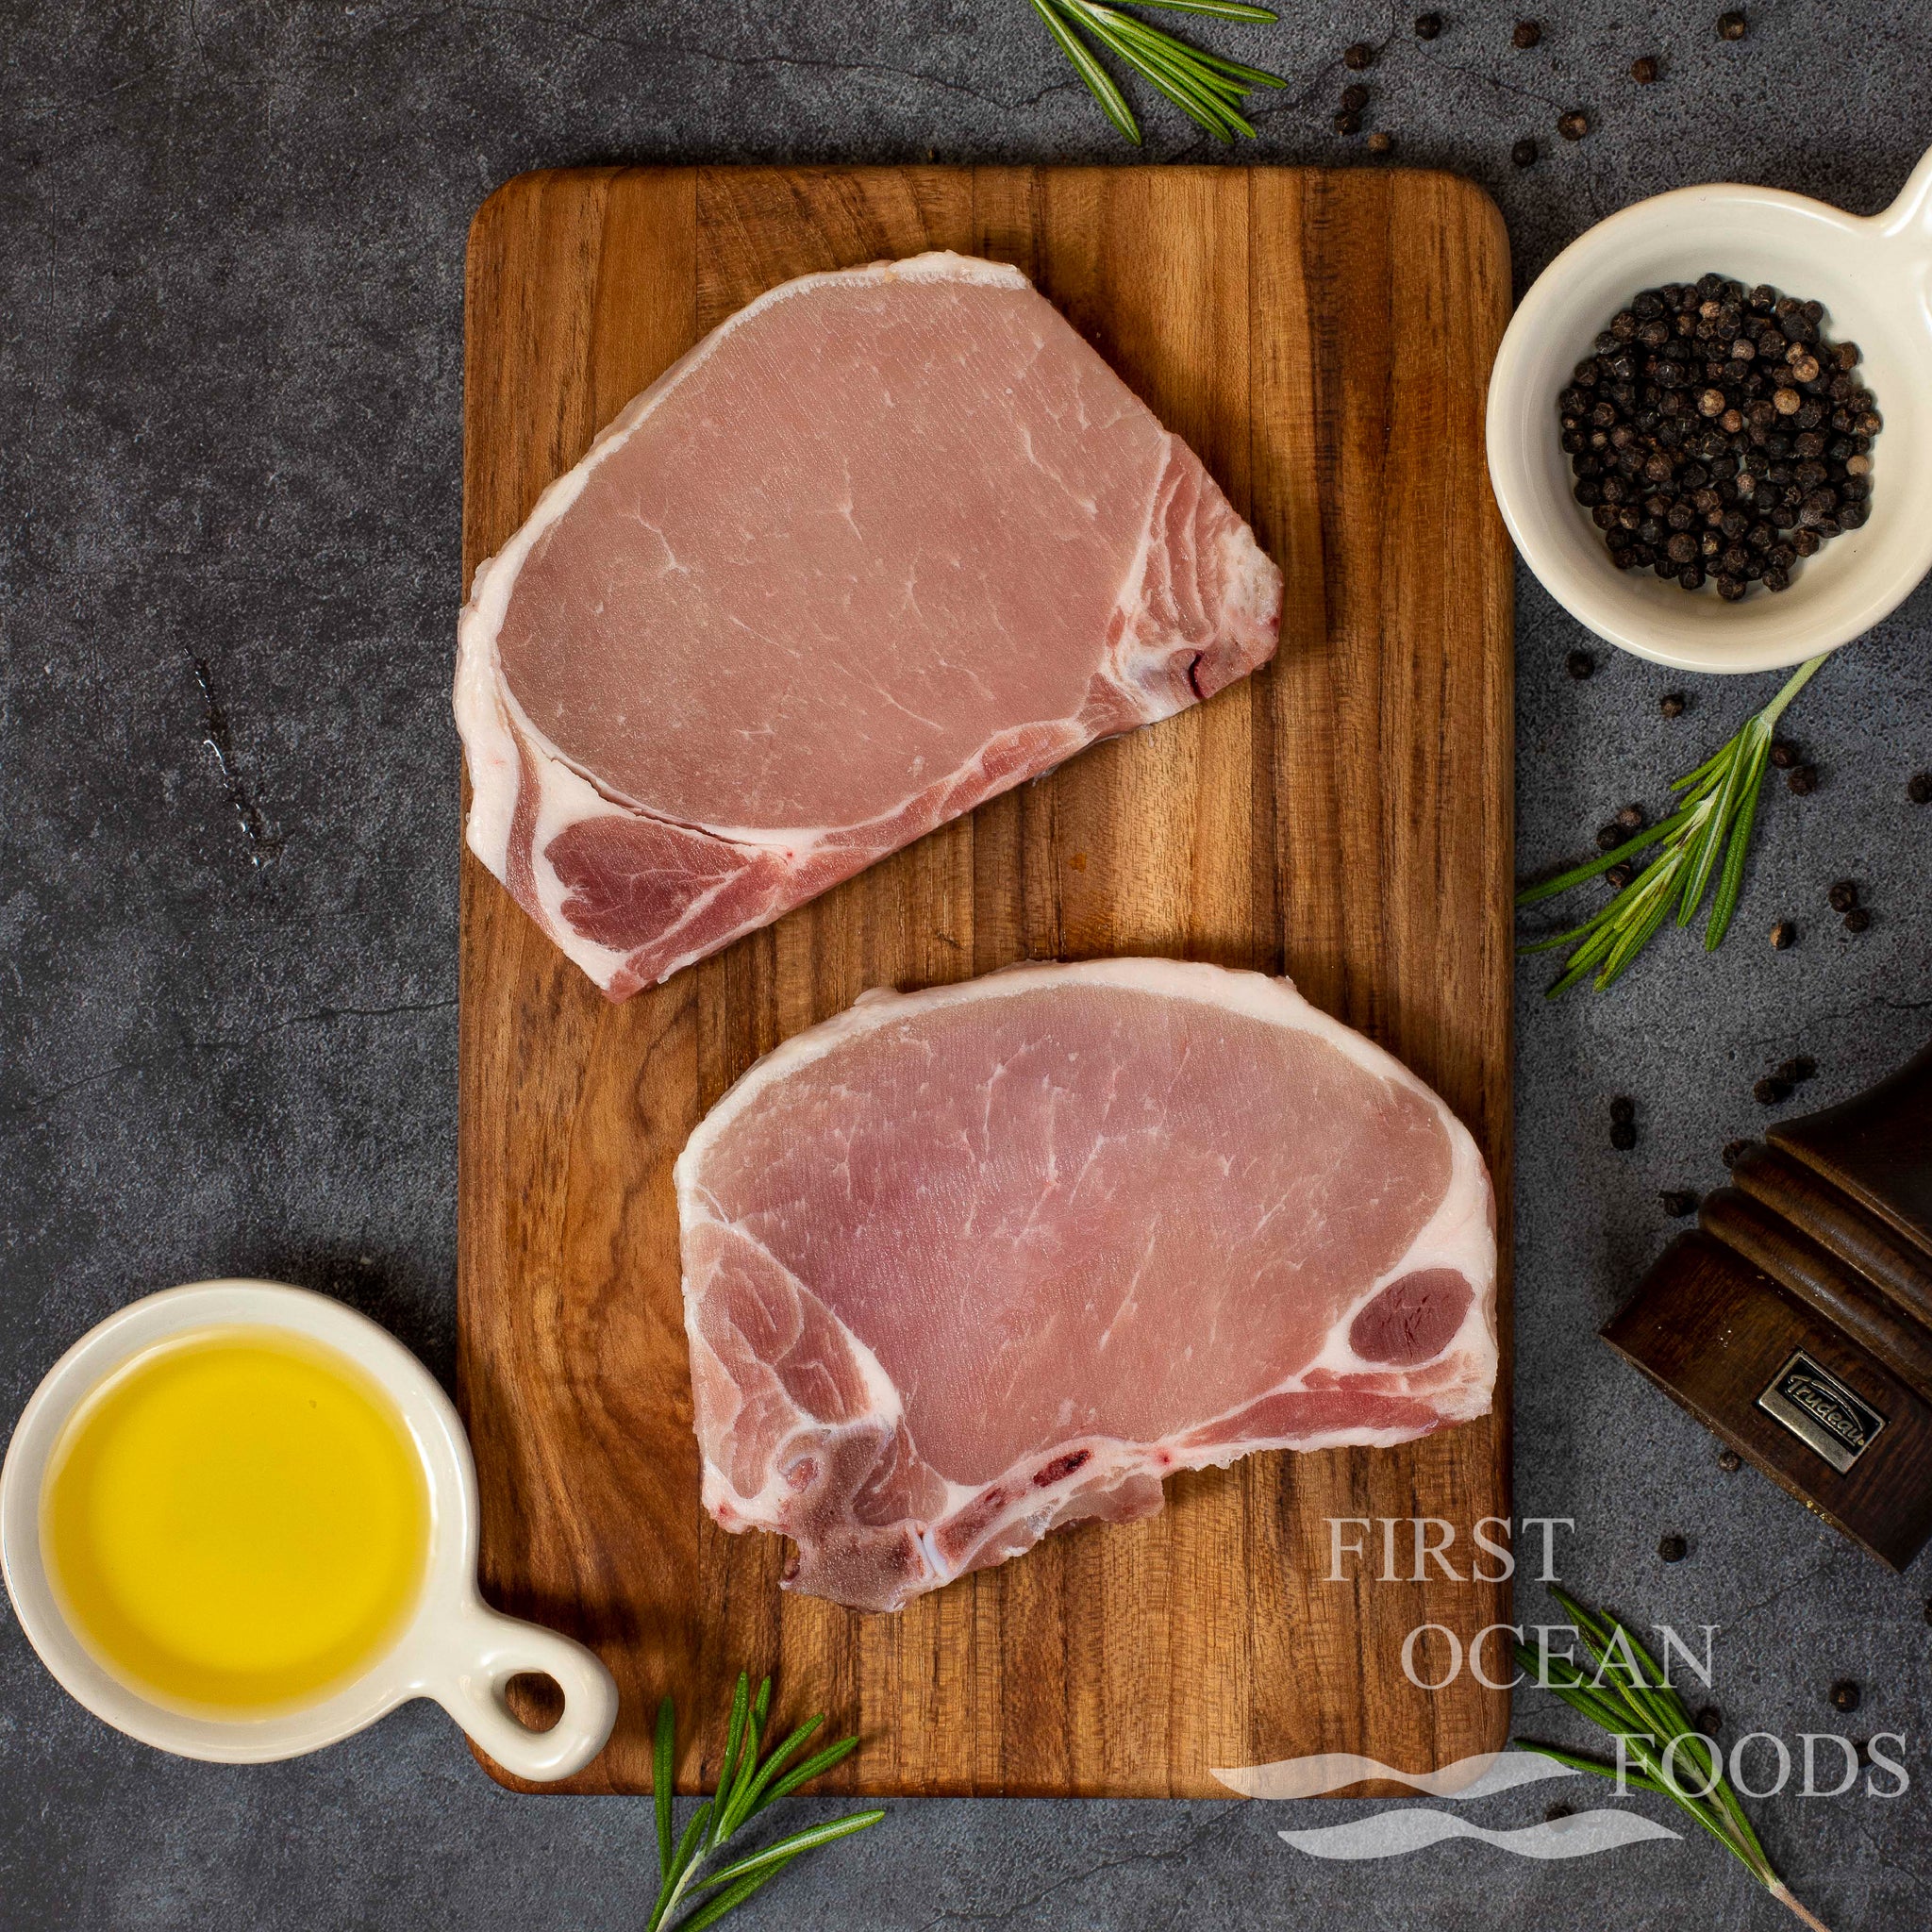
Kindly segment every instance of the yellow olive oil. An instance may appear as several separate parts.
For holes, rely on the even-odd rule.
[[[227,1327],[189,1332],[137,1356],[89,1394],[69,1420],[54,1449],[41,1498],[42,1546],[61,1611],[97,1661],[139,1694],[180,1711],[235,1718],[317,1701],[354,1677],[395,1640],[416,1605],[426,1566],[431,1518],[422,1464],[399,1410],[370,1376],[337,1352],[277,1329]]]

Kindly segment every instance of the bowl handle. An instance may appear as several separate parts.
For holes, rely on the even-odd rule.
[[[1913,170],[1895,201],[1874,219],[1879,233],[1888,239],[1898,239],[1932,263],[1932,149],[1927,152]]]
[[[436,1633],[436,1661],[425,1689],[498,1765],[518,1777],[543,1783],[566,1777],[582,1768],[602,1750],[613,1728],[618,1707],[617,1686],[605,1665],[585,1646],[541,1626],[502,1615],[474,1598],[458,1618]],[[535,1731],[517,1720],[505,1698],[505,1686],[519,1674],[537,1674],[550,1676],[563,1691],[563,1712],[551,1729]]]

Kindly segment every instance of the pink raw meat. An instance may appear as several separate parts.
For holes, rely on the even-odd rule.
[[[468,842],[539,924],[615,1000],[663,978],[1099,738],[1167,716],[1248,673],[1275,648],[1282,577],[1204,469],[1016,269],[935,254],[785,283],[715,330],[623,411],[476,578],[460,624],[456,708],[474,786]]]
[[[769,1528],[797,1541],[789,1586],[877,1611],[1026,1550],[1051,1528],[1090,1517],[1126,1522],[1159,1510],[1164,1475],[1272,1448],[1395,1444],[1487,1411],[1497,1368],[1493,1199],[1481,1154],[1443,1102],[1379,1047],[1307,1004],[1286,980],[1163,959],[1026,966],[914,994],[873,994],[759,1060],[703,1122],[676,1163],[686,1307],[706,1507],[726,1529]]]

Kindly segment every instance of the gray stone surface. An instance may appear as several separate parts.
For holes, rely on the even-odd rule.
[[[1126,158],[1019,0],[802,6],[791,0],[375,0],[332,7],[293,0],[0,0],[0,1226],[5,1235],[0,1413],[9,1420],[61,1347],[123,1300],[175,1280],[249,1272],[326,1288],[379,1316],[448,1375],[453,1326],[456,757],[446,696],[458,578],[462,246],[471,209],[497,183],[531,165],[608,158]],[[1854,1731],[1902,1731],[1917,1783],[1905,1799],[1778,1800],[1759,1811],[1787,1874],[1838,1932],[1927,1918],[1925,1567],[1894,1579],[1750,1474],[1723,1475],[1708,1439],[1610,1358],[1592,1334],[1667,1233],[1657,1191],[1715,1184],[1719,1144],[1761,1124],[1750,1080],[1798,1046],[1820,1061],[1807,1101],[1844,1096],[1907,1056],[1932,1030],[1932,812],[1906,805],[1907,774],[1932,766],[1932,590],[1822,674],[1790,724],[1824,775],[1814,798],[1771,797],[1737,935],[1715,959],[1672,934],[1612,996],[1542,1004],[1537,967],[1521,977],[1517,1491],[1524,1513],[1575,1517],[1562,1574],[1643,1617],[1720,1624],[1716,1699],[1730,1720],[1790,1736],[1834,1727],[1825,1687],[1847,1674],[1867,1686]],[[168,1760],[110,1734],[59,1694],[0,1610],[0,1923],[15,1927],[636,1927],[652,1892],[648,1812],[635,1802],[512,1799],[485,1781],[441,1714],[418,1705],[309,1761],[243,1772]],[[1407,9],[1288,0],[1282,25],[1223,37],[1292,79],[1260,115],[1262,158],[1365,160],[1327,129],[1348,41],[1377,44],[1371,125],[1394,130],[1403,158],[1472,174],[1502,203],[1524,279],[1592,220],[1644,193],[1710,176],[1764,180],[1874,210],[1932,138],[1923,0],[1765,1],[1741,44],[1714,37],[1715,1],[1564,0],[1533,54],[1509,51],[1506,8],[1453,6],[1436,43],[1412,39]],[[1564,1866],[1462,1843],[1388,1864],[1315,1863],[1276,1841],[1281,1808],[1260,1805],[898,1803],[882,1829],[787,1875],[741,1923],[826,1927],[1434,1926],[1470,1914],[1507,1927],[1788,1924],[1710,1844],[1650,1845]],[[1611,808],[1692,762],[1772,685],[1674,679],[1606,652],[1586,685],[1563,673],[1581,635],[1527,579],[1520,585],[1519,833],[1526,871],[1578,849]],[[1850,873],[1876,915],[1859,941],[1834,928],[1823,893]],[[1153,110],[1147,156],[1212,158],[1170,111]],[[1639,1101],[1638,1150],[1610,1152],[1604,1109],[1616,1091]],[[1491,1826],[1541,1819],[1547,1786],[1474,1810]],[[1596,125],[1580,145],[1554,139],[1557,112],[1584,104]],[[1666,724],[1654,699],[1674,683],[1692,688],[1690,714]],[[1532,1691],[1518,1724],[1555,1736],[1561,1724]],[[1690,1559],[1665,1569],[1654,1550],[1665,1530],[1688,1536]],[[1775,914],[1800,923],[1791,952],[1763,943]],[[1624,77],[1643,51],[1665,62],[1653,89]],[[1523,133],[1545,150],[1525,172],[1506,158]]]

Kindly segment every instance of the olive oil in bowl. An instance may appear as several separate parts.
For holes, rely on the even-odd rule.
[[[316,1703],[351,1681],[394,1644],[418,1604],[427,1565],[432,1518],[422,1457],[395,1404],[368,1374],[335,1350],[289,1331],[258,1325],[184,1331],[132,1357],[81,1401],[64,1425],[48,1462],[40,1498],[41,1538],[50,1582],[60,1609],[94,1660],[137,1694],[179,1712],[236,1720]]]

